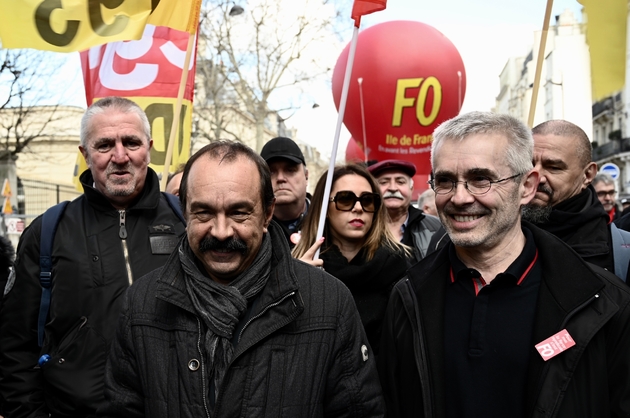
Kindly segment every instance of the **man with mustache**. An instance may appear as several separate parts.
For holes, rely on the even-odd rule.
[[[426,255],[432,235],[442,226],[437,217],[426,214],[410,205],[414,185],[412,177],[416,174],[416,168],[413,163],[401,160],[386,160],[367,167],[371,174],[375,177],[380,188],[384,203],[389,216],[389,227],[391,232],[404,244],[413,248],[412,261],[416,262],[420,260]]]
[[[574,249],[584,260],[616,273],[625,281],[628,264],[628,260],[618,251],[624,251],[621,244],[614,246],[608,215],[599,200],[596,192],[591,183],[597,173],[597,165],[592,160],[592,146],[585,132],[575,124],[564,120],[552,120],[542,123],[533,128],[534,148],[534,164],[540,175],[540,181],[534,198],[524,207],[523,214],[524,219],[557,236]],[[615,258],[624,259],[623,266],[615,267]]]
[[[89,106],[82,119],[79,148],[90,168],[79,176],[85,193],[67,205],[58,223],[52,247],[52,279],[50,305],[45,323],[42,347],[38,341],[38,316],[47,312],[40,304],[43,300],[40,279],[40,238],[42,234],[42,216],[35,219],[22,235],[19,243],[13,276],[4,290],[6,294],[0,317],[0,392],[5,401],[3,416],[8,417],[80,417],[94,416],[99,405],[104,401],[103,388],[104,373],[109,343],[113,338],[124,292],[134,280],[164,264],[185,230],[185,226],[160,190],[156,173],[149,166],[152,143],[149,121],[143,110],[131,100],[108,96]]]
[[[180,189],[180,196],[187,224],[187,234],[164,267],[141,278],[128,290],[107,366],[105,393],[108,403],[98,414],[104,417],[142,417],[159,418],[202,417],[384,417],[384,406],[374,360],[351,294],[342,283],[323,271],[293,258],[282,230],[272,219],[275,201],[271,173],[263,158],[240,142],[216,141],[202,148],[186,163]]]
[[[630,289],[613,274],[585,261],[560,239],[521,219],[521,208],[536,196],[539,174],[533,165],[534,143],[530,129],[515,117],[487,112],[471,112],[446,121],[434,131],[431,158],[433,170],[431,185],[436,194],[436,208],[451,241],[409,269],[406,276],[393,287],[384,321],[378,365],[389,416],[397,418],[555,417],[560,418],[619,417],[630,415],[630,378]]]

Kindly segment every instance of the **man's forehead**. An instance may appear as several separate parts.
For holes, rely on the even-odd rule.
[[[614,190],[615,185],[613,184],[606,184],[605,182],[601,181],[594,185],[594,187],[595,189],[600,190]]]
[[[88,123],[88,142],[92,142],[100,140],[109,139],[114,140],[118,138],[126,139],[134,139],[138,138],[148,143],[150,139],[146,137],[142,122],[137,114],[130,112],[123,112],[110,109],[93,116]],[[119,119],[124,117],[124,120]]]
[[[579,161],[579,157],[576,149],[572,146],[555,146],[547,144],[537,144],[534,148],[534,163],[551,164],[563,164],[570,167],[578,165]]]
[[[232,184],[229,188],[211,187],[209,191],[204,191],[205,194],[209,193],[213,195],[220,192],[223,196],[228,196],[239,199],[251,199],[260,200],[260,175],[256,164],[251,160],[241,155],[237,156],[233,159],[228,160],[210,155],[200,158],[192,164],[188,177],[188,183],[192,185],[196,185]],[[234,172],[239,173],[246,174],[246,178],[242,176],[234,176]],[[192,201],[193,188],[189,188]]]
[[[402,171],[398,169],[389,169],[391,170],[386,170],[381,173],[377,178],[378,178],[378,180],[384,179],[399,178],[410,179],[410,178],[407,174]]]
[[[536,134],[533,135],[534,141],[534,147],[535,151],[541,151],[543,150],[554,151],[561,154],[570,155],[577,154],[576,147],[578,139],[573,137],[550,134],[544,135]]]
[[[434,175],[447,176],[451,176],[455,177],[460,176],[464,177],[477,176],[489,176],[498,175],[497,171],[493,168],[489,167],[475,167],[465,168],[459,167],[454,171],[444,168],[437,167],[435,171]]]

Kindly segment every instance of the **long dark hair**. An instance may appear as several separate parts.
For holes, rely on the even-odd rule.
[[[388,215],[385,207],[383,203],[374,214],[372,225],[365,237],[362,247],[366,249],[366,261],[371,261],[379,247],[386,245],[394,251],[405,251],[405,246],[398,242],[388,228]],[[299,258],[312,246],[317,238],[317,231],[322,205],[327,174],[326,170],[318,181],[309,209],[302,226],[300,241],[293,250],[294,257]],[[370,185],[372,192],[380,195],[380,190],[375,180],[363,165],[349,164],[334,168],[332,186],[342,177],[348,175],[357,175],[366,179]],[[327,240],[331,238],[330,225],[327,218],[323,235]]]

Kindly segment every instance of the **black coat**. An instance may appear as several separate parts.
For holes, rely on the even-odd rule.
[[[324,270],[342,281],[350,290],[354,299],[369,341],[376,354],[378,354],[383,319],[392,287],[405,275],[408,265],[404,253],[397,253],[385,246],[379,248],[372,260],[366,262],[365,251],[361,250],[350,262],[342,255],[337,246],[333,245],[322,252],[320,256],[324,263]]]
[[[615,276],[597,267],[586,263],[559,239],[528,224],[534,236],[543,273],[538,298],[527,377],[526,416],[546,418],[621,417],[630,414],[630,380],[627,375],[630,368],[630,289]],[[444,325],[443,320],[444,298],[450,265],[447,246],[430,255],[409,270],[407,279],[398,283],[392,293],[384,323],[381,350],[378,364],[389,413],[393,417],[443,417],[445,413],[445,402],[458,402],[449,396],[444,384]],[[544,362],[533,346],[565,328],[575,341],[576,346]]]
[[[126,210],[127,240],[120,239],[120,214],[103,195],[92,187],[93,180],[89,171],[84,172],[81,177],[85,193],[68,205],[58,225],[52,249],[53,266],[52,295],[43,348],[37,346],[37,324],[41,294],[39,275],[39,247],[41,227],[41,217],[34,220],[20,238],[15,265],[15,283],[5,299],[0,316],[0,390],[6,402],[5,412],[9,417],[54,416],[92,416],[103,399],[103,378],[109,343],[114,335],[123,295],[129,285],[129,273],[138,278],[165,263],[169,255],[164,242],[172,242],[174,247],[186,228],[159,192],[157,175],[149,168],[144,190],[137,202]],[[36,367],[41,354],[50,354],[51,360],[40,369]]]
[[[271,274],[253,309],[252,317],[243,328],[231,362],[227,368],[212,415],[210,411],[207,362],[203,353],[205,326],[195,313],[187,292],[179,258],[175,252],[163,269],[151,273],[134,284],[126,295],[123,309],[109,359],[106,376],[106,406],[98,415],[109,417],[181,418],[188,417],[384,417],[384,405],[373,356],[369,348],[362,354],[362,347],[368,343],[349,290],[336,279],[322,271],[292,258],[280,227],[272,221],[269,228],[273,249]]]

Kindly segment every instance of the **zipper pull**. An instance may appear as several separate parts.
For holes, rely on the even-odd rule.
[[[125,224],[126,212],[125,210],[119,210],[120,218],[119,224],[120,226],[119,233],[119,237],[123,240],[127,238],[127,233]]]

